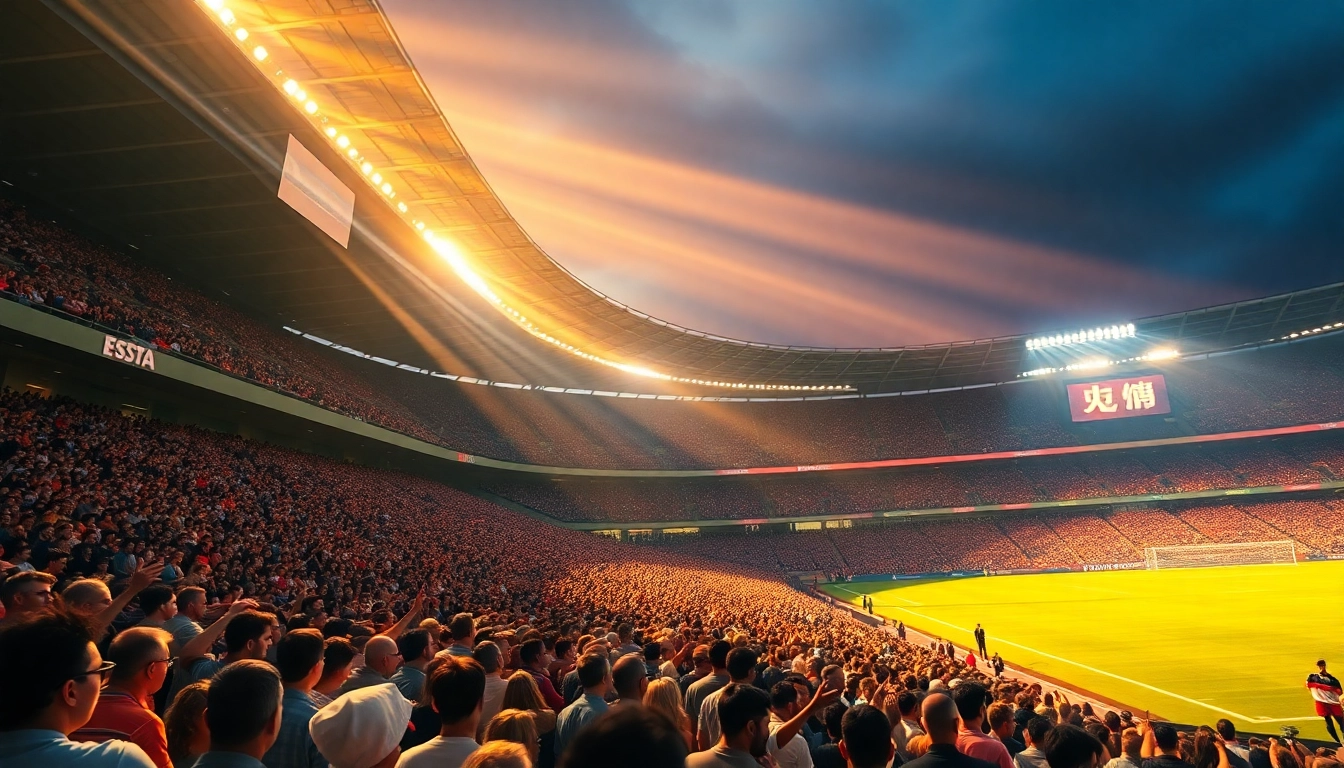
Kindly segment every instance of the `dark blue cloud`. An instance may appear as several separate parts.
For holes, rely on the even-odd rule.
[[[1137,280],[1132,295],[1114,295],[1098,314],[1135,316],[1344,280],[1344,3],[1272,4],[1251,2],[1093,3],[1060,0],[1000,3],[755,0],[512,0],[384,0],[394,21],[451,118],[471,119],[455,103],[557,134],[891,212],[1013,242],[1038,245],[1188,282],[1191,291],[1155,297]],[[794,337],[742,306],[718,310],[702,296],[658,294],[657,279],[640,280],[613,254],[585,252],[570,244],[551,249],[552,255],[622,300],[653,302],[669,319],[717,332],[782,341],[853,344],[853,327],[812,322]],[[918,289],[951,306],[973,301],[986,308],[977,336],[1093,320],[1077,306],[1005,300],[937,285]],[[406,30],[428,18],[500,46],[487,56],[452,57]],[[835,272],[897,296],[912,283],[905,271],[835,258]],[[825,265],[827,254],[779,249],[780,269]],[[910,338],[864,338],[860,343],[930,341],[912,330]],[[554,56],[553,66],[512,66],[510,62]],[[491,175],[492,157],[481,156],[482,167]]]

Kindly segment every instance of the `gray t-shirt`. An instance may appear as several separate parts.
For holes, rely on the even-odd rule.
[[[707,676],[693,683],[687,691],[685,698],[685,707],[693,725],[698,727],[698,722],[704,700],[711,694],[729,684],[731,678],[725,673],[716,673]]]

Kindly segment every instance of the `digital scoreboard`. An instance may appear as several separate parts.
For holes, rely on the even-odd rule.
[[[1073,422],[1087,422],[1171,413],[1164,375],[1159,374],[1146,375],[1089,382],[1066,383],[1070,415]]]

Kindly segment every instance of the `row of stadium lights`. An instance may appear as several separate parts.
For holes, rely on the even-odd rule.
[[[1291,333],[1280,338],[1282,340],[1288,340],[1321,333],[1329,332],[1344,328],[1344,322],[1337,322],[1333,324],[1329,324],[1314,328]]]
[[[409,218],[409,222],[441,257],[445,259],[461,279],[523,329],[535,337],[583,359],[632,374],[671,382],[738,389],[773,391],[854,391],[847,385],[797,385],[759,384],[697,379],[666,374],[645,367],[612,361],[582,350],[541,331],[521,313],[504,302],[471,267],[455,243],[440,238],[420,220]],[[390,201],[396,197],[396,190],[351,143],[350,139],[332,126],[324,126],[323,132],[373,184]],[[320,113],[320,108],[298,82],[277,69],[273,74],[283,91],[297,103],[303,112],[325,125],[329,120]],[[201,0],[241,45],[246,43],[251,34],[238,24],[236,16],[223,0]],[[259,63],[267,61],[269,54],[263,45],[251,47],[251,55]],[[395,207],[403,216],[409,212],[405,202],[396,202]]]
[[[1026,340],[1026,349],[1033,350],[1082,343],[1134,337],[1136,333],[1135,325],[1131,323],[1078,331],[1073,333],[1045,336]]]
[[[1060,367],[1048,367],[1035,369],[1021,373],[1019,377],[1033,377],[1064,372],[1095,370],[1128,363],[1139,362],[1151,362],[1174,359],[1179,357],[1179,351],[1170,349],[1158,349],[1143,355],[1117,360],[1108,360],[1100,358],[1086,360]]]

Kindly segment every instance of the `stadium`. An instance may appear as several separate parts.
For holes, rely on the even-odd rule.
[[[1337,744],[1338,683],[1314,662],[1340,658],[1328,607],[1344,572],[1344,282],[1106,324],[888,349],[790,346],[730,338],[658,319],[589,287],[531,240],[463,146],[376,0],[11,0],[0,5],[0,417],[3,459],[0,763],[74,765],[119,753],[126,765],[189,766],[204,752],[247,750],[218,738],[231,705],[280,717],[261,760],[268,768],[299,763],[270,749],[298,738],[333,766],[362,744],[364,767],[400,764],[442,738],[522,743],[515,765],[719,765],[686,757],[734,743],[728,714],[769,698],[771,755],[800,739],[816,753],[866,716],[885,716],[897,762],[919,760],[902,727],[928,731],[947,692],[968,734],[982,698],[987,761],[1020,740],[1037,717],[1061,735],[1030,737],[1051,768],[1090,766],[1049,750],[1074,724],[1107,760],[1163,754],[1197,768],[1228,768],[1200,727],[1218,722],[1217,750],[1247,747],[1247,765],[1304,768]],[[96,723],[126,690],[158,727],[150,736]],[[379,705],[413,728],[340,738]],[[502,699],[527,713],[527,738],[491,737]],[[169,653],[153,691],[115,671],[145,667],[145,653]],[[574,705],[603,694],[620,705],[576,730]],[[38,659],[62,632],[76,637],[70,663]],[[60,730],[42,759],[18,735]],[[283,681],[285,699],[241,695]],[[656,709],[652,693],[671,686],[672,713]],[[295,730],[291,691],[312,710]],[[184,715],[192,691],[217,705]]]

